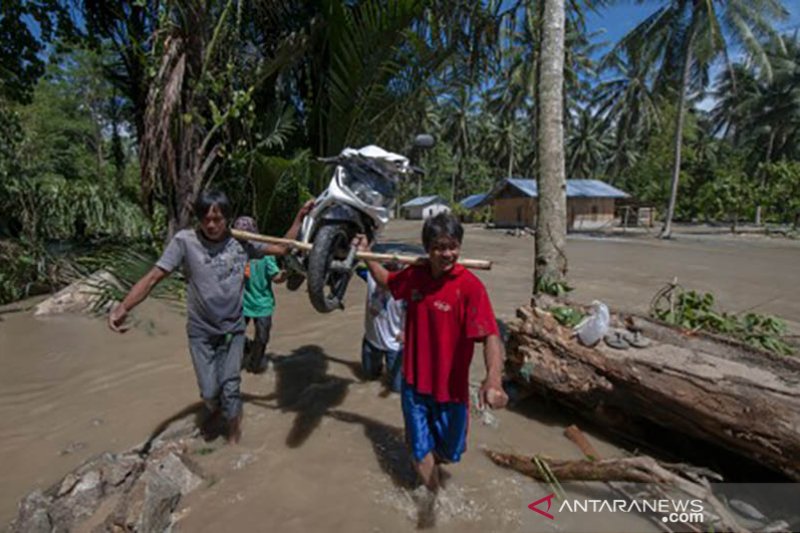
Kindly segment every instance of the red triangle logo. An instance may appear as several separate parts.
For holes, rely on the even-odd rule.
[[[549,519],[554,520],[554,516],[548,512],[550,509],[552,504],[552,500],[556,494],[552,493],[528,505],[529,509]],[[544,511],[536,507],[546,501],[547,503],[547,509]]]

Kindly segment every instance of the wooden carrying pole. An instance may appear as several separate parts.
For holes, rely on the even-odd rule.
[[[269,236],[233,229],[231,232],[232,236],[238,239],[274,244],[280,244],[305,251],[309,251],[313,248],[312,244],[289,239]],[[355,254],[358,259],[385,262],[396,262],[410,265],[427,263],[427,258],[423,256],[392,254],[368,252],[362,252],[360,251]],[[490,270],[492,265],[491,261],[484,260],[462,259],[458,263],[467,268],[485,270]]]

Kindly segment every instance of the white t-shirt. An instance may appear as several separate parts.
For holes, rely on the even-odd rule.
[[[365,318],[365,339],[380,350],[397,351],[402,348],[403,332],[405,316],[405,302],[394,300],[388,290],[380,287],[368,272],[366,277],[367,285],[367,292]]]

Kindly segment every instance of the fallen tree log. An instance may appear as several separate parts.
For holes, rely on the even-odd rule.
[[[508,371],[524,388],[556,399],[599,424],[628,428],[630,419],[643,420],[669,430],[720,446],[740,456],[747,457],[796,481],[800,481],[800,373],[795,362],[789,359],[785,365],[773,357],[760,365],[753,353],[736,354],[737,347],[729,346],[723,354],[681,343],[671,344],[665,334],[646,349],[613,350],[607,347],[589,348],[581,345],[573,338],[571,330],[563,327],[547,312],[537,308],[523,307],[518,310],[518,318],[509,324]]]

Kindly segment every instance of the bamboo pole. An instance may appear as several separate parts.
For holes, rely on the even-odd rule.
[[[309,251],[313,248],[312,244],[289,239],[264,235],[233,229],[232,228],[231,233],[234,238],[258,242],[274,244],[280,244],[304,251]],[[355,254],[358,259],[385,262],[394,262],[411,265],[417,265],[426,263],[428,259],[424,256],[393,254],[369,252],[362,252],[360,251]],[[466,268],[482,270],[490,270],[493,262],[485,260],[465,259],[461,259],[457,262]]]

